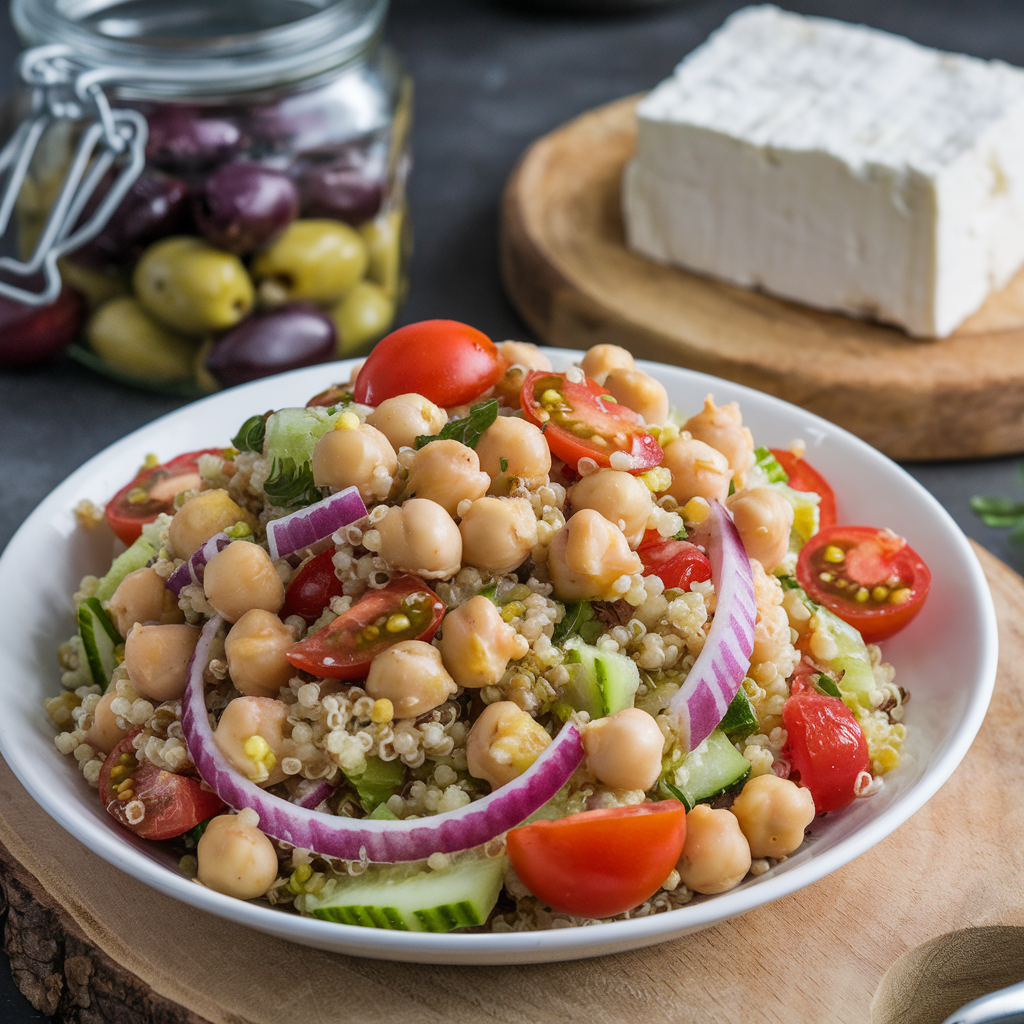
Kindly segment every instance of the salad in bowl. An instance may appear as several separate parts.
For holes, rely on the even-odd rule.
[[[763,877],[800,853],[823,815],[842,816],[878,796],[909,742],[903,711],[910,695],[878,646],[907,629],[928,598],[932,576],[911,542],[880,523],[847,525],[831,488],[798,439],[784,449],[759,445],[736,402],[673,409],[664,385],[615,345],[596,345],[562,372],[535,345],[492,341],[463,323],[430,320],[391,333],[351,375],[296,407],[253,409],[232,438],[208,437],[208,447],[144,465],[105,505],[83,500],[74,511],[82,529],[113,530],[125,546],[103,575],[86,575],[74,596],[79,630],[59,648],[62,690],[45,701],[59,751],[73,760],[115,829],[173,851],[182,875],[223,896],[261,901],[324,921],[390,930],[519,932],[655,916]]]

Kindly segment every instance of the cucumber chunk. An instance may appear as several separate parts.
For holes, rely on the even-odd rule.
[[[79,606],[78,613],[79,634],[81,638],[93,683],[105,691],[110,681],[113,671],[116,666],[115,648],[124,642],[96,597],[89,597]]]
[[[485,923],[501,890],[507,866],[506,858],[466,858],[440,870],[411,870],[407,867],[371,866],[362,876],[329,880],[318,894],[306,894],[296,899],[296,906],[304,913],[326,920],[344,924],[409,931],[445,932],[457,928],[476,926]]]
[[[720,728],[716,728],[703,742],[686,756],[681,763],[663,773],[659,786],[662,796],[679,798],[689,811],[699,802],[711,799],[744,781],[750,772],[750,762],[739,753]]]
[[[171,517],[162,512],[155,521],[143,525],[141,535],[122,553],[114,559],[109,570],[101,579],[94,595],[101,602],[109,601],[119,585],[128,574],[147,565],[156,555],[160,546],[159,536],[162,528]]]
[[[622,654],[604,652],[577,639],[567,641],[565,664],[570,674],[570,681],[563,689],[562,698],[577,711],[586,711],[592,720],[614,714],[632,706],[640,682],[639,669],[632,659]]]
[[[859,632],[826,608],[807,599],[807,605],[819,619],[822,629],[835,641],[839,654],[827,663],[828,667],[842,674],[838,687],[847,701],[859,702],[864,708],[871,708],[870,694],[876,687],[875,677],[866,645]]]

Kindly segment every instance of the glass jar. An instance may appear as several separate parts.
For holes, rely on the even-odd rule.
[[[79,340],[68,350],[84,363],[129,382],[188,395],[363,351],[388,330],[404,293],[408,231],[405,196],[412,84],[380,37],[388,0],[20,0],[12,0],[12,19],[25,42],[38,48],[23,55],[23,77],[33,85],[45,80],[47,117],[15,206],[20,259],[44,268],[43,251],[53,242],[62,281],[84,297],[87,311]],[[97,152],[78,161],[90,123],[104,128],[131,116],[129,144],[102,169]],[[67,225],[50,231],[54,208],[75,173]],[[91,218],[106,222],[95,237],[65,253],[66,245]]]

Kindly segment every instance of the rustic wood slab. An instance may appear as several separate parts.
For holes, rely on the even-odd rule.
[[[635,97],[592,110],[538,141],[527,151],[508,183],[503,203],[501,245],[503,275],[509,295],[531,327],[549,344],[581,349],[602,341],[628,346],[636,355],[705,371],[777,395],[840,424],[896,459],[939,459],[988,456],[1024,451],[1024,271],[947,339],[912,339],[897,329],[817,311],[651,262],[625,248],[619,195],[621,171],[635,149]]]
[[[371,1024],[531,1024],[556,1021],[747,1024],[935,1024],[968,999],[1024,977],[1024,809],[1018,796],[1024,753],[1019,737],[1024,714],[1024,580],[979,547],[978,552],[995,598],[1000,634],[999,673],[991,711],[964,762],[944,788],[902,828],[860,858],[805,890],[703,932],[636,952],[563,964],[507,967],[443,967],[364,960],[300,947],[206,915],[147,888],[93,855],[46,816],[0,763],[0,884],[8,905],[5,943],[17,984],[38,1009],[75,1024],[322,1024],[326,1021]]]

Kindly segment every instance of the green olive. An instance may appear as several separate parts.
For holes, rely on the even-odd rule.
[[[368,281],[360,281],[345,298],[330,311],[336,327],[338,338],[337,358],[348,358],[366,344],[382,336],[391,324],[395,311],[394,303],[382,288]]]
[[[217,249],[201,239],[189,236],[175,236],[156,242],[144,252],[134,271],[133,284],[137,297],[149,313],[174,330],[196,336],[233,327],[251,310],[254,300],[253,285],[242,263],[237,257]]]
[[[174,333],[152,318],[133,296],[111,298],[93,314],[86,326],[86,335],[93,351],[115,368],[139,377],[167,381],[191,377],[195,354],[195,345],[191,340]]]
[[[57,264],[63,280],[82,294],[91,310],[95,309],[112,298],[129,294],[130,286],[126,277],[87,267],[67,259],[58,259]]]
[[[367,247],[368,257],[367,278],[382,287],[389,296],[396,297],[399,291],[403,244],[404,210],[398,209],[360,226],[359,230]]]
[[[304,299],[327,305],[340,301],[363,275],[367,265],[366,245],[356,230],[341,222],[325,219],[295,220],[276,241],[256,256],[253,262],[253,272],[256,279],[281,288],[288,299]]]

